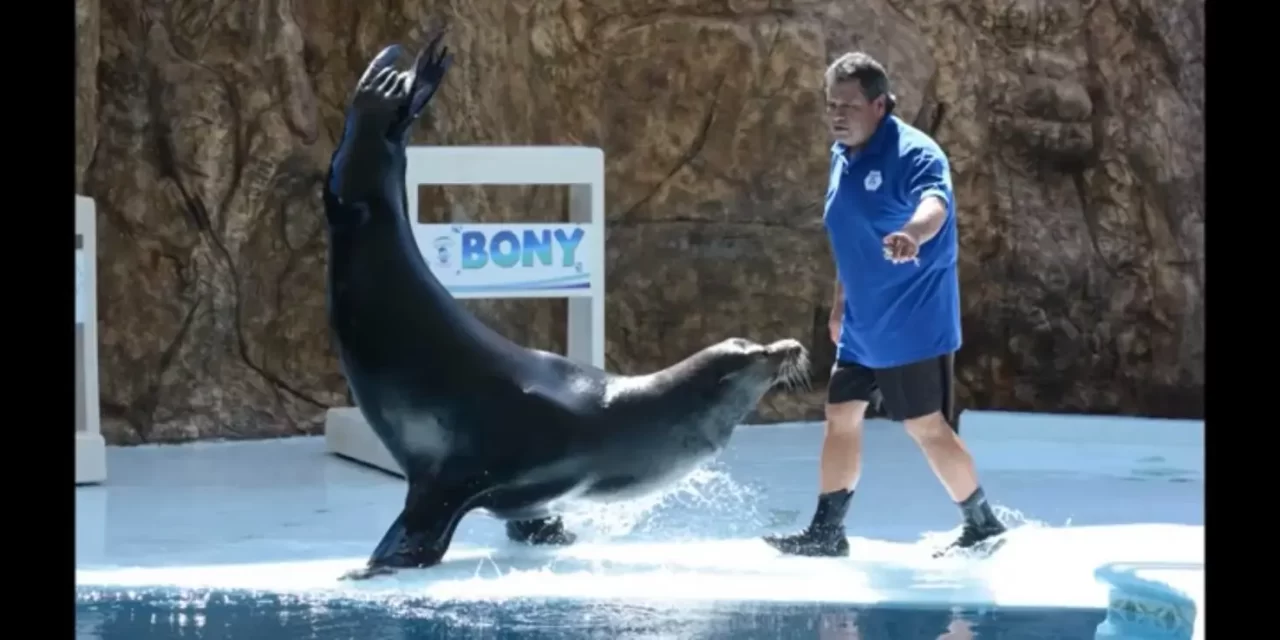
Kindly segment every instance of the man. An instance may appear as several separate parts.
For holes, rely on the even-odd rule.
[[[825,435],[821,453],[819,501],[809,527],[794,535],[765,537],[765,541],[783,553],[810,556],[844,556],[850,553],[843,522],[859,477],[863,419],[874,393],[878,392],[891,419],[901,421],[964,516],[963,534],[937,555],[954,548],[970,548],[1006,531],[991,509],[978,482],[973,461],[952,425],[953,354],[961,346],[955,210],[948,158],[931,138],[892,114],[895,104],[883,66],[864,53],[847,53],[826,70],[826,110],[834,142],[824,216],[838,272],[830,321],[831,338],[837,344],[837,358],[828,387]]]

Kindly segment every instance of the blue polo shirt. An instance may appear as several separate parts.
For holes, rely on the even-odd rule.
[[[886,118],[861,150],[851,154],[846,146],[837,142],[833,147],[824,218],[838,273],[846,297],[836,358],[876,369],[893,367],[951,353],[961,346],[956,220],[948,159],[936,143],[925,134],[892,115]],[[925,196],[939,196],[946,202],[947,218],[939,233],[920,247],[918,263],[895,264],[884,258],[884,237],[903,228]]]

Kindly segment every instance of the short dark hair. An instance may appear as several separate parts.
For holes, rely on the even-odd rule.
[[[890,90],[890,85],[887,74],[883,66],[868,54],[861,52],[849,52],[842,55],[830,64],[825,73],[825,82],[827,87],[843,81],[858,81],[865,98],[869,101],[876,99],[882,95],[886,95],[886,112],[892,112],[897,100]]]

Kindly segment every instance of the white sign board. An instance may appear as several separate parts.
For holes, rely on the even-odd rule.
[[[85,289],[86,281],[84,249],[76,249],[75,254],[75,320],[76,324],[84,324],[86,319]]]
[[[588,224],[560,223],[510,223],[506,224],[414,224],[416,240],[425,260],[438,280],[457,298],[477,297],[590,297],[593,278],[591,268],[601,256],[593,255],[599,245],[588,235],[599,231]]]

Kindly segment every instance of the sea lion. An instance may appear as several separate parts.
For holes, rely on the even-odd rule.
[[[452,61],[438,33],[418,56],[411,72],[394,69],[401,48],[389,46],[377,55],[358,82],[347,111],[343,136],[333,155],[323,194],[329,236],[328,313],[342,368],[360,411],[407,476],[407,503],[372,554],[367,566],[344,577],[363,578],[401,568],[432,566],[442,560],[461,517],[478,508],[506,521],[509,538],[533,544],[567,544],[575,540],[556,516],[569,499],[614,501],[664,489],[724,448],[733,431],[773,386],[808,385],[808,353],[795,339],[763,345],[736,337],[703,349],[671,367],[648,375],[619,376],[553,353],[521,347],[493,331],[464,309],[431,273],[414,239],[404,182],[409,127],[429,103]]]

